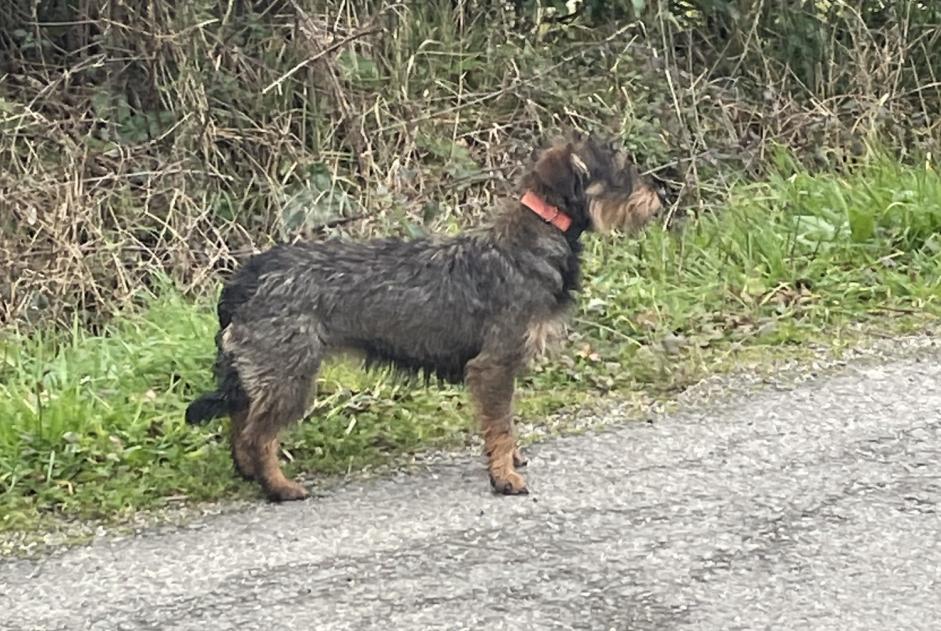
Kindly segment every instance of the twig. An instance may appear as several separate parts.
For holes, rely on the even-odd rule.
[[[329,46],[311,57],[300,62],[262,90],[262,94],[266,94],[276,87],[278,87],[286,80],[308,65],[333,52],[351,42],[369,35],[381,32],[382,28],[373,27],[350,35],[343,39]]]

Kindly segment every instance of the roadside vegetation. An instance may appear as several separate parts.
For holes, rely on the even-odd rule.
[[[781,16],[748,2],[436,2],[405,4],[307,0],[255,8],[212,1],[156,3],[142,12],[116,3],[107,16],[92,8],[16,1],[0,11],[0,411],[0,530],[34,529],[61,518],[116,518],[177,502],[255,496],[232,475],[223,422],[192,429],[181,421],[189,397],[210,386],[214,300],[223,273],[248,252],[279,239],[452,231],[485,218],[496,196],[508,194],[534,143],[559,129],[596,129],[618,134],[646,168],[671,181],[677,198],[672,229],[657,227],[635,239],[587,237],[586,286],[566,349],[533,369],[520,385],[520,415],[537,427],[551,413],[607,397],[646,401],[667,398],[706,375],[766,356],[796,355],[809,343],[842,344],[875,331],[883,335],[933,327],[941,311],[941,179],[936,166],[941,128],[938,50],[941,9],[918,2],[817,2]],[[292,473],[340,474],[400,461],[426,449],[464,446],[476,439],[461,390],[414,387],[337,362],[324,371],[310,419],[284,438]]]

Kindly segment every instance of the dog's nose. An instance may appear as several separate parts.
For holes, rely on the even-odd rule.
[[[661,206],[660,212],[665,212],[671,205],[670,190],[665,182],[656,177],[651,177],[649,183],[652,190],[656,195]]]
[[[657,184],[654,189],[661,204],[661,210],[664,210],[670,206],[670,201],[669,201],[667,188],[663,185]]]

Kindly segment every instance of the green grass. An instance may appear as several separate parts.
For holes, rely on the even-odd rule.
[[[587,238],[586,285],[569,347],[520,381],[520,414],[532,422],[565,405],[577,405],[601,394],[665,396],[746,352],[796,347],[808,341],[833,340],[858,324],[895,331],[937,318],[941,308],[941,178],[930,166],[906,167],[877,158],[846,176],[793,173],[785,160],[772,180],[735,191],[723,212],[698,218],[680,236],[655,229],[636,240]],[[0,530],[37,528],[49,517],[115,518],[184,497],[191,501],[253,495],[256,487],[238,482],[232,474],[222,422],[195,429],[182,423],[184,405],[193,394],[209,387],[214,322],[209,300],[194,305],[168,289],[136,311],[123,314],[97,336],[80,330],[24,336],[7,331],[0,344]],[[385,462],[423,449],[463,444],[473,429],[462,391],[410,388],[338,363],[324,371],[313,419],[287,435],[285,443],[294,460],[290,472],[341,473]]]

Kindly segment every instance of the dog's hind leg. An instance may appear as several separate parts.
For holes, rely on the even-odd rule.
[[[250,449],[244,438],[244,430],[246,425],[248,414],[248,410],[241,410],[230,415],[230,436],[231,454],[235,468],[239,475],[245,479],[250,481],[255,479],[255,463]]]
[[[283,427],[302,418],[310,399],[314,376],[312,372],[308,378],[289,377],[278,383],[272,383],[253,397],[238,444],[244,447],[244,454],[251,459],[255,479],[260,483],[269,499],[276,501],[304,500],[309,494],[302,485],[286,478],[279,464],[279,444],[278,435]]]
[[[512,401],[514,389],[515,363],[482,353],[468,363],[466,371],[466,382],[472,399],[476,407],[485,445],[491,484],[496,492],[510,495],[528,493],[525,480],[515,469],[519,455],[516,445],[512,417]]]
[[[302,418],[309,404],[321,358],[322,345],[313,325],[308,321],[296,318],[291,320],[272,320],[265,323],[265,336],[257,333],[264,328],[259,324],[232,326],[223,340],[226,352],[230,353],[246,396],[245,416],[233,415],[233,457],[240,472],[249,473],[261,484],[270,500],[281,501],[304,499],[308,495],[303,486],[286,478],[280,467],[278,434],[282,428]]]

